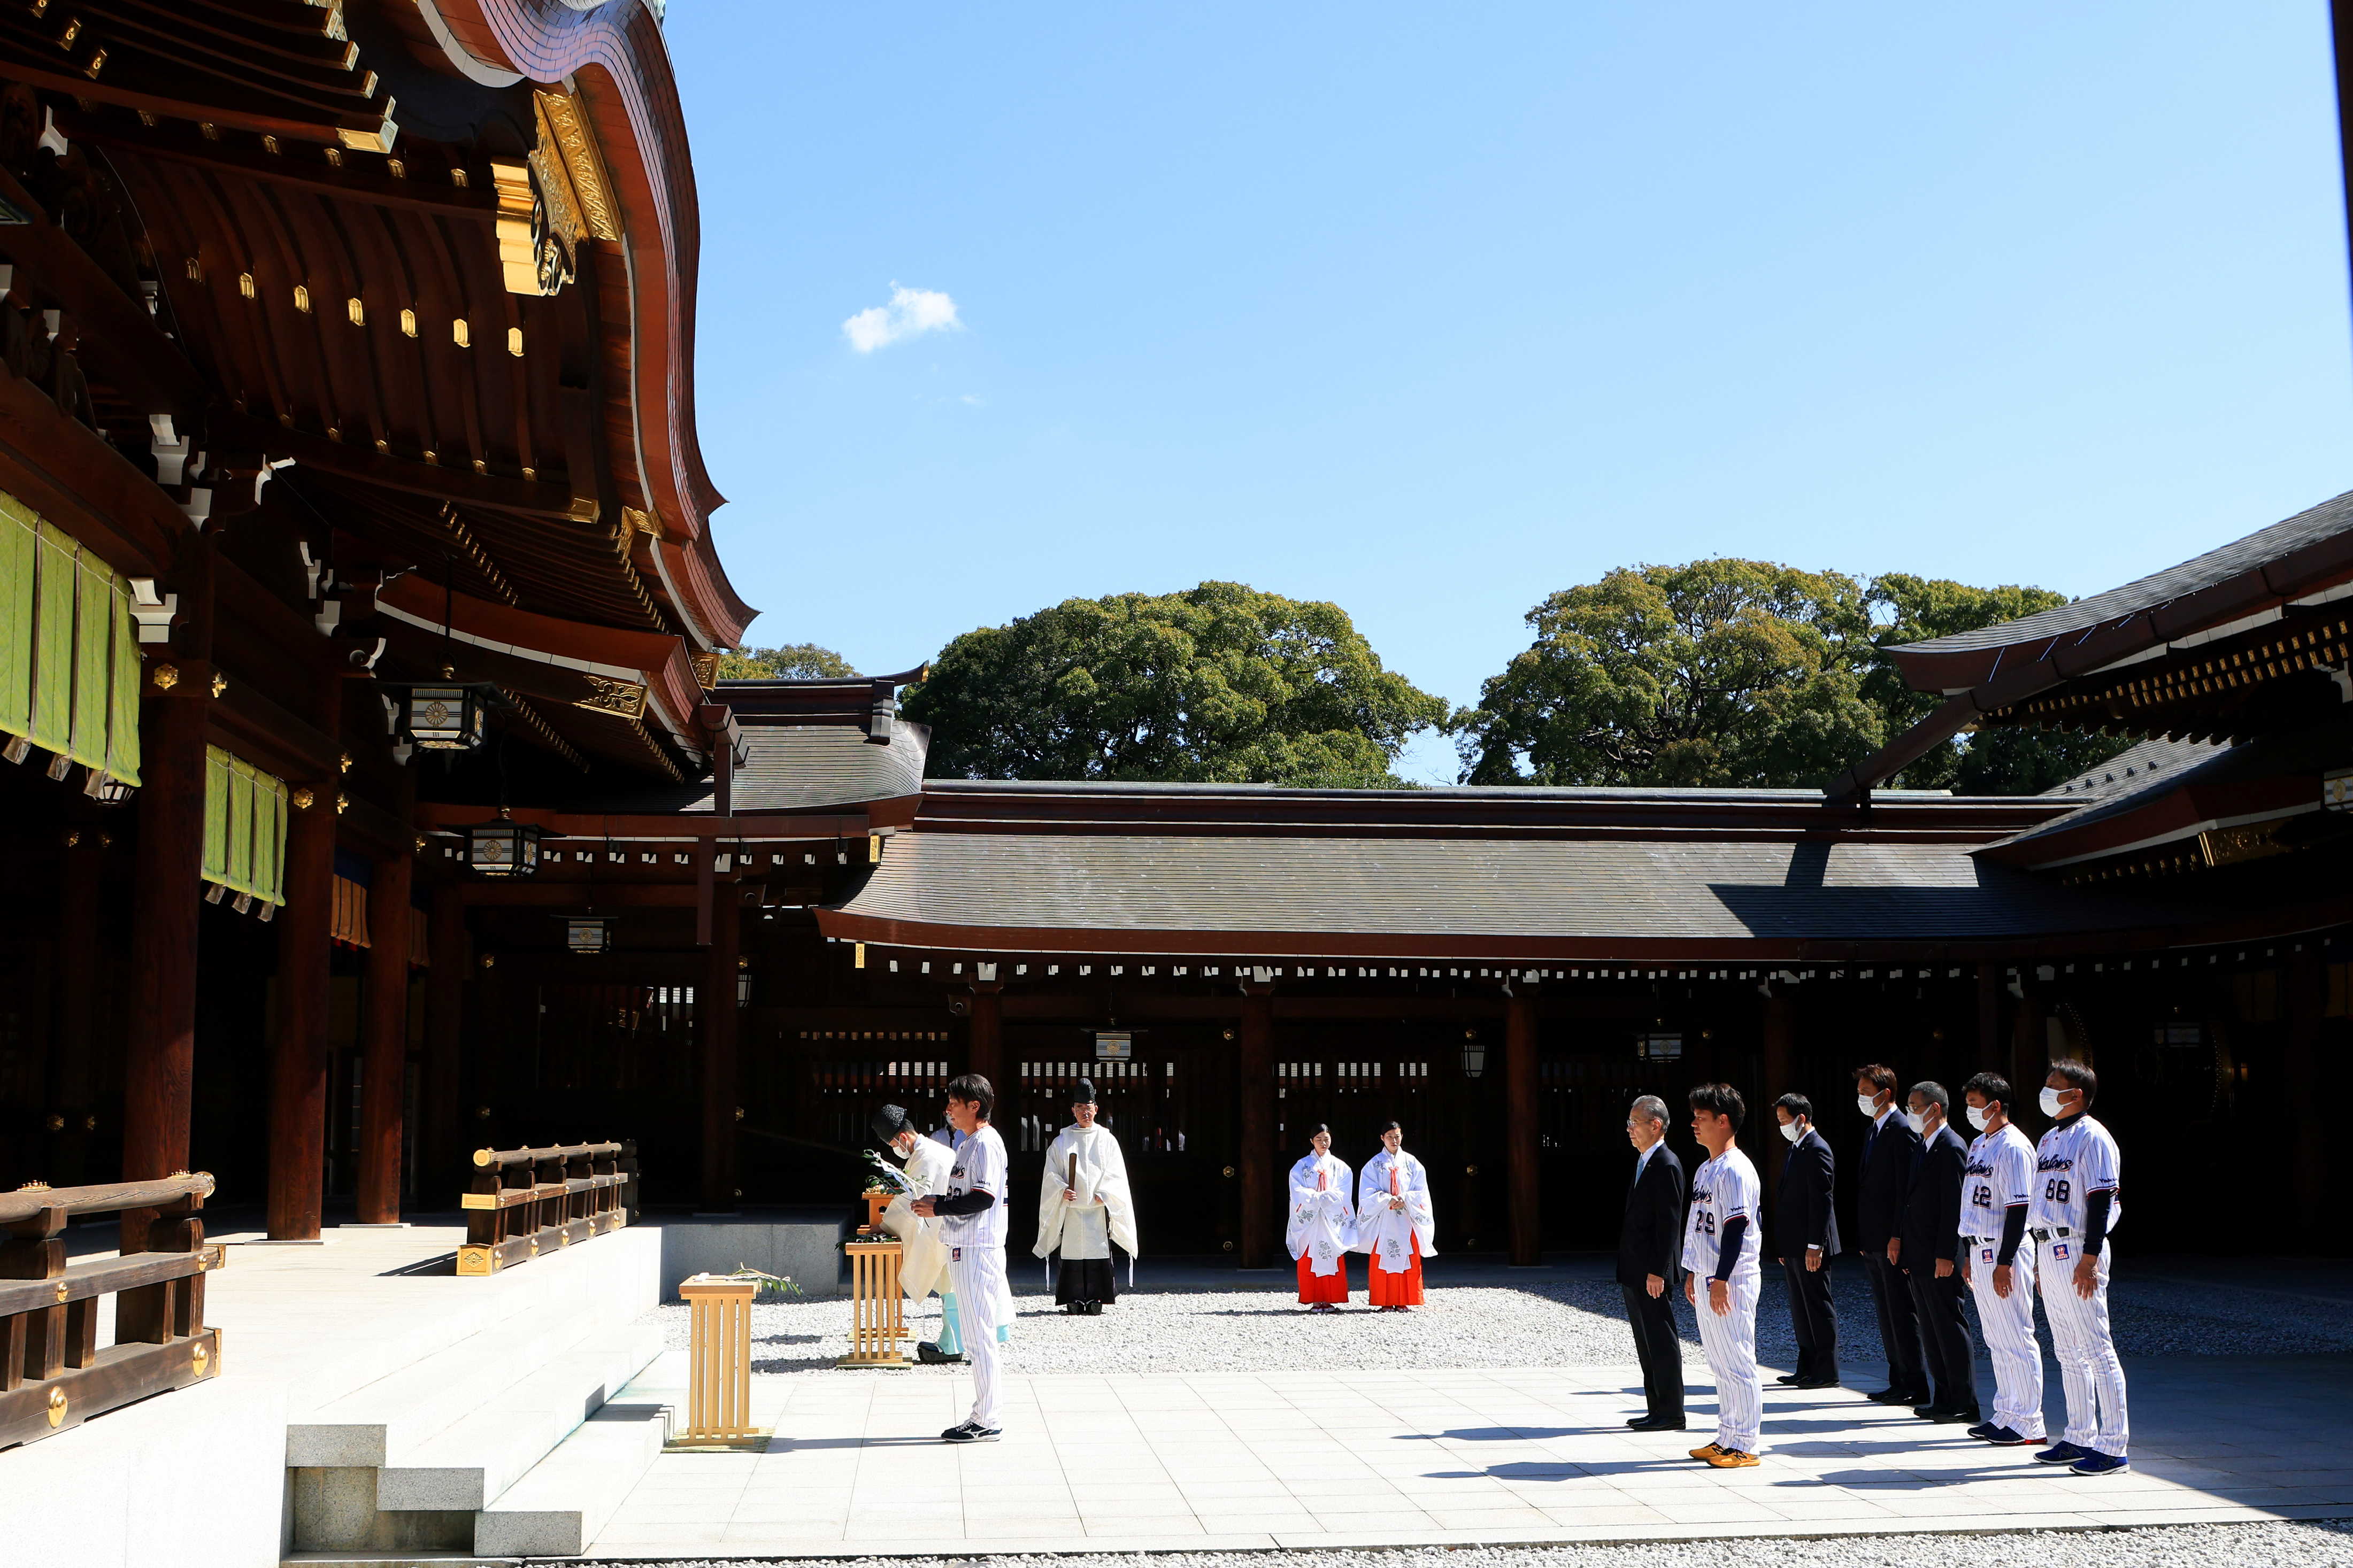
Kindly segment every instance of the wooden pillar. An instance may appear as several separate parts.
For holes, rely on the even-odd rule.
[[[1280,1216],[1274,1188],[1274,1096],[1271,984],[1245,984],[1239,1038],[1238,1066],[1240,1121],[1240,1268],[1272,1268]]]
[[[2288,1017],[2285,1083],[2290,1138],[2287,1163],[2305,1223],[2295,1229],[2302,1251],[2329,1251],[2327,1215],[2331,1210],[2328,1137],[2332,1107],[2339,1097],[2338,1087],[2327,1069],[2325,1052],[2328,984],[2327,968],[2312,952],[2292,954],[2284,975],[2289,994],[2283,999]]]
[[[2008,1109],[2011,1118],[2024,1122],[2021,1113],[2036,1104],[2039,1091],[2048,1073],[2049,1057],[2044,1003],[2031,980],[2022,980],[2021,988],[2026,993],[2016,1007],[2011,1041],[2011,1063],[2009,1074],[2019,1104]]]
[[[2004,1064],[2000,1022],[2002,978],[2000,966],[1991,963],[1981,963],[1977,967],[1978,1063],[1980,1070],[2002,1071]]]
[[[1754,1147],[1761,1151],[1774,1147],[1763,1142],[1764,1134],[1777,1125],[1778,1118],[1770,1108],[1773,1100],[1797,1088],[1795,999],[1784,994],[1774,994],[1766,1001],[1762,1029],[1763,1081],[1760,1086],[1761,1102],[1754,1108],[1749,1119]],[[1764,1170],[1769,1213],[1772,1194],[1778,1194],[1783,1160],[1767,1157],[1757,1161]],[[1816,1116],[1822,1116],[1829,1108],[1817,1106]]]
[[[1523,981],[1507,999],[1504,1051],[1504,1069],[1509,1263],[1531,1268],[1541,1263],[1542,1237],[1538,1130],[1538,1078],[1535,1004],[1533,985]]]
[[[970,1005],[966,1071],[986,1079],[1002,1102],[1006,1093],[1002,1055],[1002,982],[976,982],[973,987]]]
[[[432,1209],[443,1206],[444,1196],[462,1189],[466,1172],[463,1165],[465,1113],[460,1069],[464,992],[469,958],[464,904],[456,884],[436,887],[428,923],[429,961],[426,992],[425,1061],[418,1107],[420,1117],[418,1193],[420,1204]]]
[[[278,942],[269,1127],[270,1145],[267,1210],[269,1237],[274,1240],[311,1240],[321,1236],[323,1205],[324,1142],[328,1073],[327,1041],[332,931],[332,886],[337,818],[335,777],[305,781],[290,779],[284,878],[285,904],[276,919]],[[311,721],[332,742],[340,730],[341,678],[324,673],[317,678]]]
[[[126,1045],[121,1176],[127,1181],[158,1178],[188,1167],[206,787],[206,711],[213,698],[209,678],[213,615],[213,545],[209,535],[195,534],[184,540],[173,588],[180,599],[181,624],[175,630],[171,659],[149,662],[141,710],[142,784],[136,801],[137,876],[131,942],[133,1005]],[[145,1251],[153,1208],[126,1210],[120,1215],[121,1250]],[[174,683],[166,689],[154,680],[165,662],[174,664]]]
[[[404,853],[374,864],[368,900],[368,949],[361,1031],[362,1091],[357,1161],[357,1217],[361,1224],[393,1224],[399,1221],[406,1073],[412,858]]]
[[[66,1123],[52,1143],[57,1158],[37,1174],[56,1187],[88,1183],[99,1176],[87,1166],[90,1132],[86,1129],[98,1044],[97,1006],[100,977],[100,889],[103,865],[96,808],[79,799],[71,804],[65,827],[55,942],[44,946],[55,954],[54,1068],[47,1075],[51,1100]]]
[[[721,880],[711,905],[711,937],[702,994],[696,1011],[702,1051],[702,1210],[706,1213],[731,1212],[737,1204],[737,1039],[738,1010],[736,999],[740,931],[740,900],[734,881]]]

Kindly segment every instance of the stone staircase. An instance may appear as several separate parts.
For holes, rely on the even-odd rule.
[[[615,1399],[662,1351],[659,1329],[635,1321],[656,1300],[659,1242],[653,1234],[623,1232],[482,1280],[482,1310],[457,1333],[290,1420],[287,1440],[293,1563],[391,1562],[383,1553],[462,1553],[491,1558],[577,1554],[659,1452],[670,1425],[668,1405]]]

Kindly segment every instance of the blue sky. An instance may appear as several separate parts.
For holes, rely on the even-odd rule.
[[[760,643],[819,641],[871,672],[914,666],[955,635],[1070,598],[1228,579],[1345,606],[1389,667],[1461,704],[1528,640],[1522,616],[1546,594],[1624,564],[1734,553],[1866,574],[1890,569],[2089,593],[2179,561],[2353,486],[2353,354],[2326,5],[846,5],[673,0],[667,25],[691,135],[704,219],[696,391],[705,460],[725,495],[717,536]],[[1451,747],[1437,740],[1409,753],[1409,775],[1451,780]]]

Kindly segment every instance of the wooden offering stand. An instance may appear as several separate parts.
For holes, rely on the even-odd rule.
[[[853,1323],[850,1353],[838,1360],[837,1366],[870,1368],[908,1367],[913,1364],[900,1349],[900,1342],[909,1337],[904,1322],[900,1275],[903,1256],[903,1245],[881,1228],[881,1215],[894,1195],[885,1190],[865,1192],[868,1220],[843,1247],[852,1264]]]

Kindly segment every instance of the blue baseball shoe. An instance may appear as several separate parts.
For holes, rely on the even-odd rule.
[[[2088,1456],[2089,1451],[2063,1440],[2033,1455],[2038,1463],[2049,1465],[2072,1465]]]
[[[2084,1476],[2099,1476],[2123,1473],[2129,1470],[2129,1459],[2123,1456],[2104,1454],[2094,1451],[2087,1451],[2084,1456],[2070,1467],[2071,1473]]]
[[[1996,1426],[1985,1435],[1985,1440],[1995,1446],[2014,1447],[2040,1443],[2045,1439],[2026,1436],[2009,1426]]]

